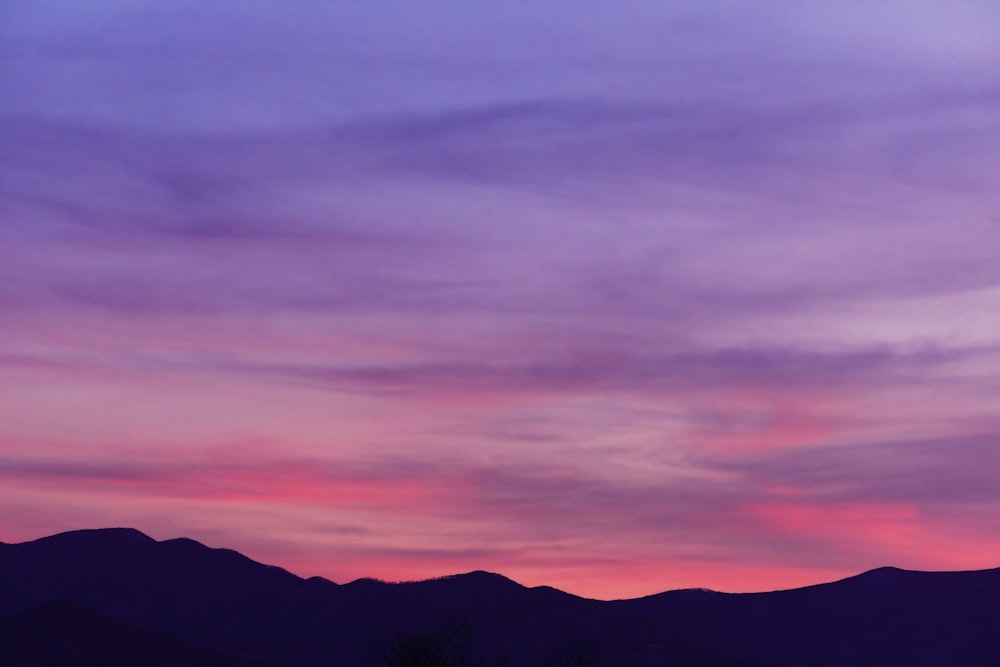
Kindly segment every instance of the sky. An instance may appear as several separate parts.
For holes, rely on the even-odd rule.
[[[606,600],[686,587],[749,592],[812,584],[884,565],[933,570],[1000,567],[1000,6],[994,0],[754,1],[553,0],[549,2],[188,0],[3,0],[0,20],[0,541],[17,542],[76,528],[131,526],[159,539],[187,536],[310,576],[411,580],[481,569]]]

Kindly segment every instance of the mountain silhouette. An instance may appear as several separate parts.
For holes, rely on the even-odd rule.
[[[439,637],[442,628],[460,627],[467,635],[468,664],[548,665],[776,667],[802,665],[998,666],[1000,655],[1000,570],[957,572],[916,572],[884,567],[839,581],[785,591],[729,595],[700,589],[667,592],[638,599],[605,602],[577,597],[549,587],[528,588],[497,574],[477,572],[418,582],[394,584],[365,579],[339,585],[321,578],[304,579],[277,567],[260,564],[234,551],[210,548],[190,539],[155,540],[133,529],[73,531],[19,544],[0,544],[0,664],[284,665],[290,667],[385,664],[386,646],[406,646],[405,637]]]
[[[106,616],[74,602],[50,602],[0,620],[0,662],[8,667],[31,666],[100,665],[104,667],[180,667],[265,667],[276,664],[271,661],[184,639],[153,629]]]

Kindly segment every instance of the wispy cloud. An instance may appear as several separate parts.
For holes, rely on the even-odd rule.
[[[24,530],[88,525],[101,518],[212,537],[324,570],[390,578],[484,567],[515,568],[541,584],[563,564],[565,586],[636,587],[677,570],[739,588],[740,574],[768,585],[877,565],[920,551],[911,566],[961,565],[993,545],[984,521],[1000,502],[990,486],[998,376],[1000,256],[998,12],[990,1],[843,3],[822,9],[793,2],[567,3],[473,5],[446,0],[411,3],[182,3],[7,3],[0,12],[0,407],[0,503]]]

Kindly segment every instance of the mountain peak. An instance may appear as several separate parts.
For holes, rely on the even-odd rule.
[[[882,566],[865,572],[858,576],[883,576],[906,572],[904,569],[893,566]]]
[[[869,570],[847,578],[841,581],[882,582],[895,580],[904,575],[913,573],[907,570],[892,566],[884,566]]]
[[[316,578],[305,580],[227,549],[210,548],[187,538],[159,541],[131,528],[113,528],[69,532],[0,549],[0,664],[53,664],[52,660],[12,653],[4,635],[26,650],[95,650],[73,664],[291,665],[364,664],[371,657],[372,641],[399,647],[401,643],[461,639],[453,630],[468,626],[470,651],[512,656],[510,664],[568,664],[559,656],[606,655],[614,665],[678,664],[816,666],[903,664],[939,664],[945,655],[956,664],[993,664],[996,653],[995,627],[1000,623],[1000,570],[946,573],[918,572],[885,566],[841,581],[785,591],[739,595],[690,590],[614,602],[581,599],[548,587],[527,588],[500,574],[480,570],[419,582],[391,584],[368,579],[341,586]],[[105,649],[117,651],[135,650],[125,662],[91,658]],[[224,655],[194,652],[217,646]]]
[[[114,527],[112,528],[87,529],[68,531],[34,540],[35,543],[44,542],[75,542],[90,543],[105,542],[119,544],[141,544],[156,543],[154,539],[134,528],[122,527]]]
[[[453,575],[453,578],[457,578],[472,579],[484,581],[490,581],[516,583],[504,575],[483,570],[475,570],[473,571],[461,574]]]

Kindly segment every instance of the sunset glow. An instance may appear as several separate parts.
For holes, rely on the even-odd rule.
[[[1000,566],[1000,412],[1000,5],[985,1],[830,2],[825,9],[789,1],[471,3],[455,2],[97,2],[6,2],[0,18],[0,542],[17,542],[71,529],[130,525],[160,540],[185,535],[310,577],[417,579],[481,569],[606,600],[687,587],[748,591],[806,585],[889,564],[921,570]]]

